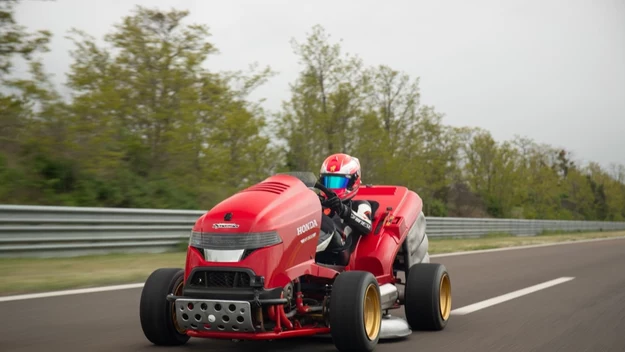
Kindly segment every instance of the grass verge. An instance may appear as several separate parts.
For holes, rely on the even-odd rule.
[[[0,258],[0,296],[28,293],[129,283],[143,282],[152,271],[161,267],[184,267],[185,259],[185,251],[164,253],[118,254],[65,258]],[[436,254],[517,246],[589,239],[625,236],[625,231],[613,232],[579,233],[572,234],[548,233],[531,237],[517,237],[505,234],[493,234],[480,238],[452,238],[440,239],[430,238],[430,254]]]
[[[612,231],[608,232],[584,232],[572,233],[550,232],[534,236],[515,236],[507,234],[492,234],[479,238],[430,238],[429,241],[430,254],[438,254],[454,252],[478,250],[502,248],[509,247],[553,243],[603,238],[620,237],[625,236],[625,231]]]
[[[146,280],[150,273],[160,267],[184,267],[185,261],[185,251],[166,253],[141,253],[100,255],[66,258],[0,258],[0,295],[42,292],[67,289],[142,282]]]

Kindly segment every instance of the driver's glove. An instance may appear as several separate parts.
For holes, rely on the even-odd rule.
[[[324,201],[324,206],[331,209],[337,213],[340,217],[344,217],[348,215],[349,213],[349,206],[348,206],[341,201],[337,196],[335,196]]]

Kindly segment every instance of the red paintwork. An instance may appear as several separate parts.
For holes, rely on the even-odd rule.
[[[377,278],[380,284],[395,283],[392,268],[394,259],[410,227],[414,224],[423,206],[422,199],[414,192],[402,186],[375,186],[371,187],[361,187],[359,193],[354,199],[367,200],[374,200],[380,203],[374,220],[372,233],[361,238],[355,252],[353,253],[347,270],[362,270],[372,272]],[[379,222],[384,222],[378,235],[374,234]],[[393,207],[388,216],[384,217],[387,207]]]
[[[248,333],[242,332],[223,332],[201,331],[189,330],[186,334],[192,337],[204,338],[227,339],[254,340],[266,340],[309,336],[321,334],[330,334],[330,328],[320,327],[310,327],[306,326],[296,330],[283,331],[278,333],[274,332]]]
[[[185,281],[194,267],[201,266],[251,268],[257,275],[265,276],[265,288],[283,287],[288,283],[306,275],[319,279],[330,281],[340,272],[314,263],[321,219],[322,210],[318,196],[295,177],[287,175],[275,175],[258,184],[227,198],[198,219],[192,230],[197,232],[231,233],[277,231],[283,243],[257,250],[241,261],[234,263],[204,261],[202,255],[192,247],[188,249],[185,267]],[[380,284],[395,283],[392,265],[400,246],[423,206],[421,198],[414,192],[400,186],[362,186],[354,199],[375,201],[380,203],[375,215],[372,233],[361,237],[356,250],[344,270],[362,270],[371,272],[376,276]],[[271,339],[327,333],[330,329],[315,327],[302,328],[297,321],[292,321],[286,317],[282,306],[267,307],[268,317],[277,324],[274,332],[252,333],[210,332],[188,331],[188,336],[236,339]],[[296,292],[297,309],[301,313],[305,313],[308,309]],[[213,228],[214,223],[237,223],[239,228]],[[298,235],[297,228],[314,220],[317,224]],[[229,212],[233,214],[230,221],[224,221],[224,215]],[[375,231],[380,222],[382,226],[377,235]],[[393,208],[386,217],[387,207]],[[303,242],[309,236],[314,236]]]
[[[189,248],[186,262],[185,280],[193,267],[199,266],[236,266],[252,268],[259,275],[265,276],[267,287],[280,287],[295,279],[304,275],[310,275],[331,279],[339,273],[335,270],[315,264],[314,258],[321,219],[321,206],[317,196],[296,178],[286,175],[276,175],[223,201],[197,220],[193,231],[233,233],[242,232],[259,232],[277,230],[284,243],[255,251],[245,259],[236,263],[206,262],[196,250]],[[354,199],[374,200],[380,203],[373,223],[374,232],[380,221],[390,220],[382,217],[389,206],[393,208],[390,213],[392,220],[381,229],[379,235],[371,234],[361,237],[360,242],[346,270],[363,270],[372,272],[382,284],[393,282],[392,273],[392,263],[407,230],[413,224],[422,208],[422,200],[416,193],[401,186],[362,186]],[[224,215],[229,212],[234,213],[231,222],[241,225],[236,229],[212,229],[212,223],[224,223]],[[297,227],[307,223],[313,219],[319,225],[297,237]],[[279,185],[284,191],[280,194],[249,190],[266,185],[266,189],[277,190]],[[316,236],[302,244],[300,240],[311,234]]]
[[[286,175],[275,175],[256,185],[233,195],[217,205],[196,221],[192,231],[228,233],[277,231],[283,242],[281,244],[257,250],[242,261],[235,263],[217,263],[204,261],[199,253],[189,249],[185,271],[185,281],[194,266],[236,266],[252,268],[258,275],[265,276],[266,287],[282,287],[295,278],[305,275],[319,275],[332,279],[338,272],[317,266],[314,261],[322,210],[318,196],[295,177]],[[212,229],[213,223],[235,223],[240,226],[235,229]],[[297,228],[314,220],[317,225],[298,235]],[[224,215],[229,212],[233,213],[231,221],[224,221]],[[310,235],[315,235],[307,241],[301,242]]]

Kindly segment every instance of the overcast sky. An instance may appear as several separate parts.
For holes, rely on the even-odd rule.
[[[294,37],[302,41],[315,23],[324,26],[334,39],[343,39],[343,50],[359,55],[367,65],[385,64],[421,79],[422,104],[434,105],[444,115],[444,123],[457,126],[477,126],[489,130],[497,140],[511,139],[516,134],[529,137],[539,142],[570,149],[580,162],[596,161],[606,166],[613,162],[625,164],[625,0],[564,0],[500,1],[492,0],[338,1],[274,1],[108,0],[68,0],[42,1],[25,0],[18,8],[17,19],[31,29],[50,29],[55,36],[45,62],[47,69],[63,83],[70,61],[68,51],[72,44],[64,37],[70,28],[76,27],[100,38],[137,4],[168,9],[172,7],[191,10],[189,21],[207,24],[220,54],[211,58],[207,64],[211,70],[243,70],[252,62],[270,66],[280,74],[256,92],[254,98],[265,97],[267,109],[277,110],[289,96],[288,84],[294,80],[300,69],[288,41]]]

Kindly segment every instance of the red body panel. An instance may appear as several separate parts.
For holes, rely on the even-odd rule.
[[[207,262],[194,247],[188,250],[185,272],[185,280],[193,268],[198,266],[231,267],[240,267],[251,268],[258,275],[265,277],[266,288],[282,287],[293,280],[304,275],[310,275],[328,279],[332,279],[338,272],[329,268],[315,264],[315,256],[321,221],[321,207],[319,199],[316,194],[295,177],[287,175],[275,175],[224,200],[198,219],[193,229],[198,232],[235,233],[277,231],[283,243],[256,250],[240,262]],[[414,223],[423,206],[421,198],[414,192],[402,186],[362,186],[354,199],[374,201],[379,203],[373,222],[373,229],[371,233],[361,237],[355,251],[352,255],[346,270],[364,270],[374,274],[381,284],[393,283],[393,265],[394,259],[409,229]],[[239,228],[213,228],[213,223],[237,223]],[[298,232],[298,228],[306,224],[313,224],[302,231]],[[224,217],[229,212],[233,217],[228,221],[224,221]]]
[[[296,278],[306,274],[331,278],[338,274],[336,271],[315,265],[314,260],[321,222],[321,214],[322,210],[318,196],[298,179],[288,175],[275,175],[258,184],[237,193],[223,201],[197,220],[192,231],[219,233],[240,233],[277,231],[283,242],[279,244],[256,250],[242,261],[236,262],[206,262],[197,250],[189,248],[185,271],[185,281],[193,268],[199,266],[221,266],[250,268],[258,275],[265,277],[266,287],[282,287]],[[238,228],[212,228],[215,223],[236,223]],[[230,221],[224,220],[226,213],[232,213]]]
[[[355,252],[353,253],[347,270],[360,270],[372,272],[377,278],[380,284],[394,283],[393,272],[393,262],[401,244],[404,240],[409,228],[413,225],[422,209],[422,199],[414,192],[402,186],[371,186],[369,187],[361,187],[358,194],[354,199],[361,200],[375,201],[379,203],[373,223],[373,229],[371,233],[361,237]],[[376,231],[380,225],[379,231],[376,235]],[[389,206],[392,210],[386,210]]]

